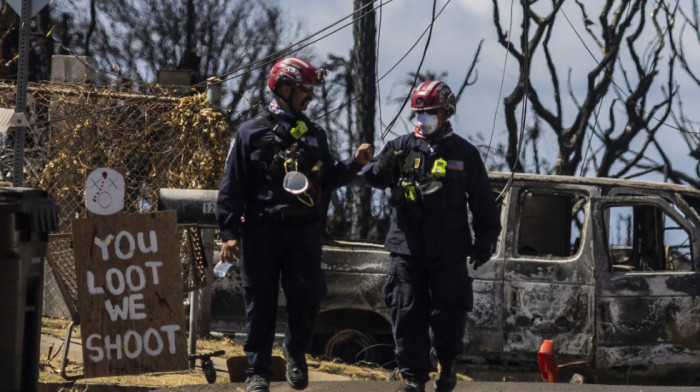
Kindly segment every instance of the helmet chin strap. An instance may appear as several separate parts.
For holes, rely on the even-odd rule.
[[[295,116],[299,116],[300,112],[296,112],[292,107],[292,105],[289,99],[285,98],[280,94],[276,91],[274,93],[277,98],[282,102],[284,103],[286,107],[285,109],[287,110]],[[290,85],[291,88],[289,96],[290,100],[293,93],[293,92],[296,87],[291,87]]]

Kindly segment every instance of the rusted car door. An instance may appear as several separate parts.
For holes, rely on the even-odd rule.
[[[596,253],[596,296],[597,344],[596,363],[599,375],[611,381],[664,384],[700,384],[700,242],[697,219],[679,204],[674,204],[672,199],[646,195],[593,198],[592,203],[594,214]]]
[[[594,359],[594,313],[595,293],[588,198],[599,193],[598,188],[572,184],[561,185],[547,184],[522,184],[513,187],[509,199],[507,237],[504,253],[503,322],[503,356],[506,363],[525,364],[536,368],[535,354],[545,338],[554,340],[559,363]]]

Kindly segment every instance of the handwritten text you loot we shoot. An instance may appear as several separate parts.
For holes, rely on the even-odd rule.
[[[93,295],[110,296],[104,302],[104,307],[112,322],[123,320],[146,320],[151,309],[147,309],[144,300],[144,292],[147,296],[158,294],[150,293],[148,289],[160,285],[159,271],[163,266],[163,261],[146,261],[140,265],[136,263],[113,263],[117,265],[126,265],[125,268],[112,267],[104,270],[104,276],[96,279],[94,270],[86,272],[88,294]],[[181,327],[175,324],[147,328],[143,334],[131,328],[111,336],[89,335],[86,340],[86,347],[91,353],[89,358],[96,363],[105,359],[110,360],[114,358],[121,360],[123,355],[131,360],[145,353],[151,356],[159,356],[165,348],[171,355],[176,351],[175,334]],[[130,261],[138,251],[144,255],[157,254],[158,246],[156,231],[151,229],[146,239],[142,231],[135,234],[123,230],[115,235],[110,234],[103,238],[94,237],[94,243],[101,254],[97,258],[108,263],[119,260]],[[113,301],[113,297],[120,297],[120,299]]]

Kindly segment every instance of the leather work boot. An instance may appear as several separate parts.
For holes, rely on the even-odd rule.
[[[423,383],[419,383],[406,380],[406,381],[402,382],[396,391],[397,392],[425,392],[424,385]]]
[[[253,375],[250,379],[246,391],[249,392],[269,392],[269,380],[262,376],[258,375]]]
[[[452,391],[455,387],[457,382],[455,367],[455,361],[452,361],[448,363],[448,365],[444,366],[440,364],[439,372],[435,379],[433,384],[436,392],[448,392]]]
[[[287,367],[285,375],[288,383],[294,390],[301,390],[307,388],[308,384],[308,369],[306,359],[304,355],[298,358],[291,356],[284,345],[283,350],[286,362],[286,367]]]

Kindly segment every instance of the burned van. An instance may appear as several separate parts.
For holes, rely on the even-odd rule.
[[[559,364],[579,362],[591,366],[598,382],[613,383],[700,385],[700,191],[679,185],[628,180],[520,174],[490,173],[494,194],[499,202],[503,230],[493,250],[493,259],[477,271],[470,270],[475,294],[474,308],[468,318],[464,351],[459,360],[462,370],[471,375],[537,371],[536,353],[544,339],[553,339]],[[365,360],[385,364],[391,361],[391,327],[388,310],[382,302],[382,288],[389,255],[377,244],[338,241],[324,245],[324,266],[329,289],[318,318],[314,353],[337,357],[346,361]],[[245,313],[237,271],[233,267],[226,277],[215,281],[212,302],[212,329],[225,332],[244,332]],[[282,301],[278,315],[281,333],[285,314]]]

